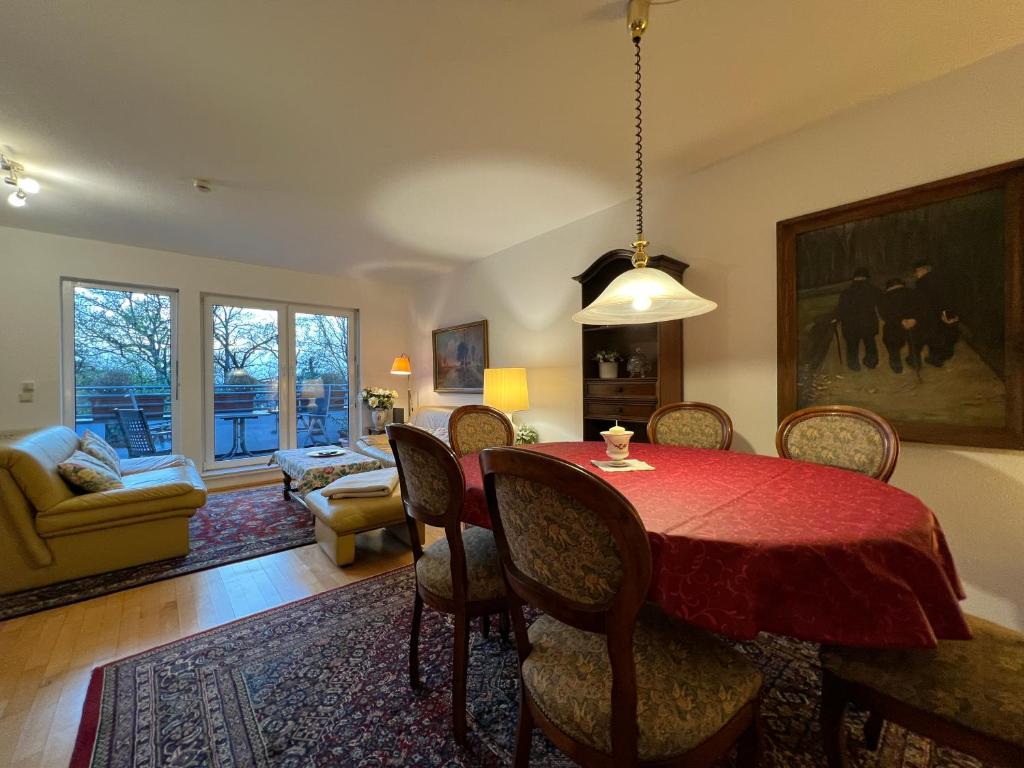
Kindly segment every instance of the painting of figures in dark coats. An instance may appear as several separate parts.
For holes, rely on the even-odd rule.
[[[1002,428],[1007,422],[1005,255],[1005,189],[997,188],[798,234],[796,238],[797,358],[797,407],[839,403],[869,408],[892,421]]]

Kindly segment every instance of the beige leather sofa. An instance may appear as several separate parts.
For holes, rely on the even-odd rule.
[[[455,406],[420,406],[415,412],[410,423],[415,426],[430,432],[447,444],[449,443],[448,432],[448,424]],[[353,449],[363,454],[379,460],[383,466],[394,467],[395,463],[387,437],[383,435],[366,435],[358,438],[352,446]]]
[[[56,467],[78,448],[78,436],[68,427],[49,427],[0,446],[0,594],[4,594],[189,553],[189,519],[206,500],[206,489],[192,462],[184,456],[164,456],[122,460],[123,488],[97,493],[77,493],[59,476]]]

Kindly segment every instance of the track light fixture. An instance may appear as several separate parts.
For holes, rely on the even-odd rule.
[[[13,207],[20,208],[25,206],[29,195],[37,194],[41,188],[39,183],[34,179],[24,175],[24,167],[19,163],[12,160],[0,151],[0,172],[4,172],[3,182],[15,188],[7,198],[8,204]]]

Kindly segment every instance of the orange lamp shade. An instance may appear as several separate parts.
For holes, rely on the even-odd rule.
[[[529,409],[529,403],[526,368],[490,368],[484,370],[483,403],[505,413],[510,413]]]
[[[391,374],[408,376],[412,373],[410,360],[407,355],[404,354],[394,359],[391,369]]]

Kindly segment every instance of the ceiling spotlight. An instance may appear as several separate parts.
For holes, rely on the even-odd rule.
[[[193,178],[193,185],[195,190],[201,192],[210,192],[212,188],[210,183],[208,180],[200,178]]]
[[[24,176],[24,167],[19,163],[12,160],[0,151],[0,170],[6,174],[1,178],[5,184],[15,187],[15,191],[11,192],[7,199],[9,204],[13,207],[20,208],[25,206],[29,194],[34,195],[40,191],[40,184],[34,179]]]

